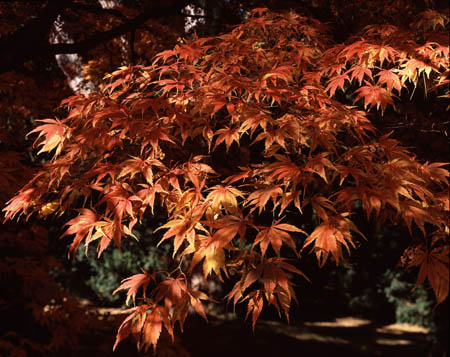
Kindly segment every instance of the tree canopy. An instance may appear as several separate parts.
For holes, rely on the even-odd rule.
[[[420,9],[405,1],[396,1],[382,10],[370,2],[363,6],[358,0],[345,5],[333,0],[327,8],[319,2],[308,8],[275,12],[263,7],[241,12],[245,21],[225,33],[175,39],[173,48],[155,54],[150,63],[130,63],[95,81],[99,89],[74,95],[62,100],[59,117],[38,119],[38,125],[30,132],[44,160],[29,181],[6,204],[4,210],[6,221],[23,215],[28,219],[62,216],[67,227],[63,236],[72,236],[71,255],[83,244],[86,250],[95,244],[99,257],[112,243],[120,248],[122,239],[134,239],[133,228],[160,209],[168,218],[158,229],[164,232],[160,242],[169,241],[173,246],[173,257],[180,265],[172,272],[143,271],[124,280],[116,291],[126,290],[134,305],[118,332],[115,346],[131,334],[142,348],[156,347],[163,326],[172,337],[176,322],[182,328],[190,308],[207,320],[203,304],[214,299],[191,285],[189,277],[200,264],[205,279],[215,277],[234,286],[223,297],[229,305],[245,303],[254,328],[262,309],[270,304],[289,320],[289,309],[296,296],[292,281],[294,274],[309,280],[300,267],[305,254],[314,253],[319,266],[346,261],[356,247],[356,241],[364,241],[357,218],[361,213],[376,227],[401,225],[408,229],[412,243],[399,259],[404,268],[418,267],[417,284],[429,283],[439,304],[448,298],[449,208],[448,163],[442,162],[449,150],[431,154],[423,147],[413,148],[408,128],[423,136],[419,144],[436,134],[439,143],[445,143],[448,112],[449,82],[448,14],[437,6]],[[148,20],[179,12],[188,2],[177,1],[137,10],[96,9],[118,18],[119,23],[88,34],[71,44],[48,44],[40,32],[31,52],[20,39],[37,26],[47,33],[63,8],[73,11],[90,11],[91,3],[47,1],[37,18],[0,40],[0,48],[13,48],[2,52],[1,67],[6,71],[36,55],[80,52],[94,48],[100,42],[139,28]],[[358,14],[371,13],[370,18],[357,17],[345,39],[333,35],[333,26],[347,26],[334,17],[328,25],[313,17],[345,13],[348,6],[361,6]],[[84,71],[101,67],[101,57],[97,57]]]

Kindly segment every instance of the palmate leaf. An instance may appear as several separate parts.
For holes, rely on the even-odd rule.
[[[328,220],[317,227],[306,240],[302,249],[302,250],[314,243],[314,249],[320,267],[324,265],[330,253],[337,265],[341,259],[345,261],[343,256],[342,247],[343,245],[349,253],[349,246],[355,247],[351,231],[355,232],[362,235],[353,223],[352,221],[347,218],[341,217],[333,217]]]
[[[301,179],[302,175],[302,170],[299,166],[294,163],[287,157],[282,157],[277,155],[276,158],[280,160],[267,166],[268,176],[271,181],[282,181],[287,182],[285,181],[292,182],[294,186],[299,183]]]
[[[392,89],[396,89],[397,93],[400,94],[402,88],[402,84],[398,75],[391,70],[381,70],[380,72],[375,75],[375,77],[379,77],[378,80],[377,84],[386,84],[387,88],[387,89],[391,93]]]
[[[364,99],[364,108],[370,107],[368,108],[376,107],[377,109],[381,107],[383,113],[389,103],[392,107],[394,104],[392,99],[392,95],[384,88],[377,86],[365,81],[366,85],[361,87],[353,93],[358,94],[354,101],[356,102],[361,99]]]
[[[113,347],[113,351],[114,351],[120,342],[128,337],[131,333],[132,325],[133,321],[137,314],[137,311],[144,309],[147,306],[141,306],[140,308],[136,307],[129,309],[123,312],[134,312],[128,316],[124,320],[121,324],[119,328],[117,333],[115,342]]]
[[[238,220],[234,221],[230,216],[226,216],[220,220],[224,223],[222,227],[216,231],[214,233],[209,244],[214,246],[216,248],[223,248],[227,246],[237,235],[239,233],[241,237],[245,237],[246,226],[245,222]],[[219,222],[214,222],[217,224]]]
[[[298,305],[298,302],[294,291],[292,287],[292,283],[289,279],[285,271],[286,270],[299,275],[308,280],[308,278],[299,270],[290,264],[286,263],[285,258],[277,257],[273,257],[264,262],[262,280],[264,291],[270,305],[274,305],[280,314],[280,305],[287,321],[289,322],[289,310],[292,298]]]
[[[437,70],[420,59],[411,58],[404,61],[405,62],[401,65],[402,69],[398,72],[403,82],[409,80],[414,83],[416,83],[419,77],[423,73],[421,72],[425,73],[426,77],[429,78],[431,73]]]
[[[225,262],[225,253],[223,248],[215,248],[211,244],[211,246],[205,249],[205,257],[204,261],[203,266],[204,275],[205,279],[214,271],[222,282],[221,270],[223,270],[226,275]]]
[[[68,126],[64,124],[64,123],[57,119],[43,119],[38,121],[46,124],[41,125],[31,131],[28,135],[35,133],[39,133],[36,143],[39,139],[44,138],[37,146],[42,146],[38,154],[45,152],[49,152],[56,149],[55,156],[58,156],[63,148],[65,139],[70,135]]]
[[[356,55],[360,60],[363,55],[365,51],[365,49],[367,45],[365,40],[363,39],[362,39],[349,44],[340,50],[338,57],[340,59],[344,59],[345,63],[346,63]],[[330,52],[331,54],[331,50],[329,50]]]
[[[227,272],[225,262],[225,249],[220,245],[224,243],[216,237],[197,235],[198,243],[191,244],[183,253],[183,255],[194,252],[189,270],[190,273],[199,262],[203,261],[203,274],[205,281],[212,272],[216,274],[220,281],[223,281],[221,273],[223,271],[227,276]]]
[[[133,157],[127,160],[123,163],[123,167],[120,173],[117,177],[118,179],[129,175],[132,180],[136,174],[142,174],[145,178],[148,184],[153,185],[153,171],[152,166],[163,170],[166,169],[164,164],[160,160],[149,158],[145,159],[145,160],[139,157]]]
[[[425,224],[427,223],[436,224],[436,218],[428,214],[427,210],[420,206],[415,202],[400,202],[400,209],[402,213],[405,223],[411,234],[412,232],[412,222],[414,221],[417,226],[421,230],[424,235],[426,235]]]
[[[365,77],[367,77],[372,80],[372,73],[371,69],[363,66],[354,66],[346,72],[346,74],[350,74],[351,72],[350,79],[348,79],[352,82],[355,78],[358,80],[358,84],[361,85]]]
[[[350,79],[347,74],[343,73],[345,74],[340,75],[336,75],[332,77],[331,78],[328,85],[325,91],[329,91],[330,96],[334,96],[335,93],[338,88],[341,88],[342,91],[344,91],[344,84],[346,80],[350,82]]]
[[[426,280],[428,280],[432,288],[436,298],[436,305],[440,304],[448,297],[449,291],[449,246],[444,246],[436,245],[429,249],[423,244],[414,249],[411,260],[408,265],[408,267],[415,266],[419,266],[419,272],[416,284],[413,289],[415,289]]]
[[[288,245],[296,252],[296,245],[290,234],[286,232],[298,232],[307,235],[307,233],[296,227],[292,225],[284,223],[278,223],[282,220],[280,219],[268,227],[256,227],[260,230],[256,237],[254,242],[252,246],[252,250],[259,243],[262,256],[264,257],[269,244],[270,243],[275,252],[278,257],[280,257],[280,250],[283,242]]]
[[[275,83],[277,78],[282,80],[286,82],[287,83],[291,81],[292,81],[292,73],[294,69],[294,67],[290,66],[283,66],[275,67],[275,66],[271,68],[269,72],[265,74],[262,78],[263,83],[264,83],[268,80],[272,80],[273,83]]]
[[[146,304],[126,311],[134,311],[122,323],[118,331],[113,349],[114,350],[121,341],[129,336],[130,334],[134,336],[137,341],[138,347],[139,350],[143,349],[147,352],[150,346],[153,346],[154,351],[156,351],[156,346],[162,330],[163,325],[171,337],[174,338],[172,325],[170,321],[170,312],[165,307],[152,303]]]
[[[448,163],[439,163],[441,162],[430,163],[426,162],[421,168],[421,170],[423,170],[430,175],[431,180],[438,182],[446,183],[447,179],[450,175],[449,171],[441,167],[446,166],[448,166]]]
[[[69,250],[69,254],[77,250],[83,239],[89,240],[92,235],[94,231],[95,225],[99,218],[96,211],[89,209],[84,208],[79,210],[80,215],[67,222],[66,225],[70,227],[63,233],[62,237],[69,235],[75,234],[75,238],[74,238]]]
[[[123,280],[121,284],[113,293],[114,294],[121,290],[127,290],[127,297],[126,304],[128,305],[130,299],[133,298],[133,304],[135,304],[135,298],[138,291],[142,286],[144,298],[145,296],[145,292],[148,286],[152,281],[157,282],[154,276],[142,269],[142,273],[131,276]]]
[[[205,321],[208,321],[203,304],[202,305],[202,300],[204,300],[215,301],[209,297],[204,293],[198,290],[190,290],[190,303],[195,312],[201,316]]]
[[[262,111],[260,113],[256,112],[252,114],[254,115],[250,115],[243,121],[239,130],[242,133],[249,131],[250,132],[250,136],[253,136],[253,133],[259,128],[266,130],[267,126],[272,120],[269,115],[268,115]]]
[[[163,236],[158,245],[167,239],[174,237],[174,251],[173,255],[175,255],[178,250],[185,239],[189,242],[193,241],[195,236],[195,232],[194,227],[197,222],[193,221],[189,218],[181,218],[179,219],[175,219],[168,222],[164,225],[157,229],[170,228]]]
[[[22,190],[15,196],[9,200],[3,210],[5,213],[5,221],[13,219],[18,213],[19,215],[26,213],[31,206],[33,202],[33,198],[36,199],[37,193],[35,188],[27,188],[29,189]]]
[[[241,274],[241,278],[227,295],[228,304],[232,300],[234,306],[240,301],[244,301],[249,300],[246,319],[252,312],[252,322],[253,328],[264,304],[263,297],[265,297],[270,305],[274,305],[280,313],[280,305],[287,320],[289,321],[289,317],[288,313],[291,300],[298,301],[292,288],[292,284],[288,278],[286,271],[299,275],[309,280],[301,271],[286,262],[286,258],[279,257],[265,258],[262,257],[261,261],[257,264],[250,262]],[[262,284],[262,288],[253,290],[245,296],[245,291],[254,284]]]
[[[432,9],[429,9],[419,14],[419,18],[415,25],[418,27],[421,27],[425,29],[425,30],[430,29],[434,30],[438,27],[439,27],[445,28],[446,23],[448,23],[449,19],[447,14],[443,14],[437,11]]]
[[[261,213],[265,207],[270,198],[275,206],[277,197],[282,195],[283,191],[279,185],[272,185],[265,188],[257,190],[251,193],[247,198],[247,205],[252,206],[251,211],[256,210],[254,209],[259,208],[259,213]]]
[[[158,284],[154,291],[155,297],[155,302],[159,303],[158,302],[164,299],[164,305],[168,310],[174,305],[179,304],[183,296],[183,295],[187,294],[187,288],[185,278],[184,276],[181,276],[176,279],[172,278],[167,279]]]
[[[327,184],[328,182],[326,171],[327,167],[329,169],[337,170],[327,157],[330,154],[327,152],[323,152],[320,154],[315,156],[310,159],[309,160],[303,169],[305,171],[315,173],[319,175]]]
[[[121,222],[124,216],[135,217],[135,211],[133,207],[133,202],[140,201],[140,198],[134,195],[131,195],[129,191],[130,187],[127,183],[121,184],[117,183],[116,185],[110,187],[106,192],[100,203],[106,203],[107,208],[106,209],[107,213],[112,212],[114,214],[116,221]]]
[[[140,185],[144,188],[143,189],[137,192],[137,196],[141,199],[142,204],[141,209],[141,213],[144,213],[143,212],[147,206],[151,206],[150,207],[152,215],[154,212],[154,206],[157,192],[158,193],[167,193],[162,187],[159,183],[157,183],[151,186],[147,184],[142,184]]]
[[[393,62],[396,56],[397,52],[394,48],[388,45],[371,45],[368,49],[369,53],[371,53],[371,54],[375,60],[379,61],[382,67],[385,61],[389,62]]]
[[[210,208],[213,214],[220,213],[221,209],[228,213],[236,213],[238,210],[238,203],[237,198],[244,198],[243,193],[238,189],[228,185],[229,186],[216,185],[211,188],[211,192],[207,195],[206,200],[211,202]]]

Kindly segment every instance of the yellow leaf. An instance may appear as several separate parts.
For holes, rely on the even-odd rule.
[[[221,268],[226,274],[225,265],[225,256],[223,248],[216,249],[211,245],[206,249],[205,254],[205,259],[203,265],[204,276],[205,280],[210,273],[214,271],[222,282],[221,272]]]

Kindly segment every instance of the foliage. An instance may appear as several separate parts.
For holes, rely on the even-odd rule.
[[[169,269],[169,259],[170,253],[168,244],[161,246],[158,249],[149,239],[154,232],[146,225],[148,228],[136,231],[135,234],[142,238],[137,241],[133,239],[123,242],[122,251],[117,248],[105,251],[102,255],[102,259],[96,259],[96,255],[91,249],[87,253],[87,257],[84,251],[80,250],[75,255],[75,259],[65,260],[61,262],[62,266],[53,270],[52,274],[55,276],[55,280],[61,283],[72,294],[83,299],[87,299],[93,303],[100,306],[120,306],[124,303],[123,298],[124,294],[112,294],[122,279],[131,273],[139,273],[141,268],[147,271],[160,271]]]
[[[158,230],[165,229],[161,242],[172,242],[175,260],[191,259],[186,270],[181,264],[161,281],[151,272],[145,270],[124,280],[117,290],[127,290],[127,300],[141,301],[121,324],[114,347],[131,334],[142,349],[155,348],[163,328],[172,336],[176,321],[182,328],[190,308],[206,319],[203,303],[212,299],[191,286],[188,279],[197,264],[202,266],[204,279],[214,276],[235,284],[225,297],[234,306],[245,301],[254,326],[264,306],[271,305],[288,319],[291,302],[297,300],[292,283],[293,274],[308,279],[299,267],[306,250],[313,251],[320,267],[331,261],[341,263],[363,236],[354,217],[359,210],[378,225],[404,225],[413,239],[402,258],[404,267],[419,267],[418,285],[428,280],[439,305],[448,297],[448,240],[449,226],[448,173],[443,162],[422,162],[388,133],[379,134],[373,122],[404,118],[412,96],[420,96],[419,106],[429,103],[427,115],[443,115],[448,94],[448,39],[444,34],[449,17],[431,9],[419,15],[408,30],[385,24],[366,27],[359,37],[335,45],[321,22],[293,13],[275,14],[265,9],[254,9],[244,24],[223,35],[183,42],[157,55],[152,65],[121,68],[111,74],[100,92],[69,97],[61,103],[68,113],[63,119],[43,119],[35,130],[40,151],[53,156],[5,207],[6,220],[21,216],[72,215],[64,235],[74,236],[68,254],[74,254],[80,245],[96,244],[99,257],[113,241],[120,249],[123,238],[133,237],[136,224],[150,217],[157,208],[167,211],[167,220]]]
[[[431,312],[433,306],[433,302],[428,291],[422,286],[416,289],[411,294],[411,291],[414,285],[405,281],[404,275],[399,272],[391,271],[387,271],[383,277],[385,280],[391,282],[383,289],[389,301],[395,305],[396,309],[396,320],[399,322],[405,322],[426,327],[432,327],[433,321]]]

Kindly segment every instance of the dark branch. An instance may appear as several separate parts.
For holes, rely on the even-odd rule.
[[[97,14],[105,14],[113,16],[118,18],[124,21],[128,21],[128,18],[118,10],[117,9],[103,8],[99,6],[95,6],[78,3],[74,3],[71,7],[71,9],[75,10],[80,10],[86,12]]]
[[[24,26],[16,31],[11,35],[0,40],[0,73],[5,72],[11,69],[19,62],[23,62],[27,59],[32,57],[35,49],[40,46],[47,43],[48,34],[60,12],[72,4],[72,1],[49,0],[44,8],[40,12],[37,17],[32,19]]]
[[[6,72],[20,66],[25,62],[33,58],[41,57],[58,54],[81,53],[85,52],[93,48],[102,43],[127,33],[141,26],[150,19],[178,15],[179,17],[182,8],[187,4],[188,0],[182,0],[169,2],[169,5],[153,7],[143,10],[141,14],[107,31],[102,32],[98,31],[82,42],[72,43],[48,44],[48,34],[52,27],[54,22],[59,14],[67,8],[71,7],[73,1],[49,0],[46,6],[38,17],[32,20],[25,26],[6,38],[0,40],[0,73]]]

